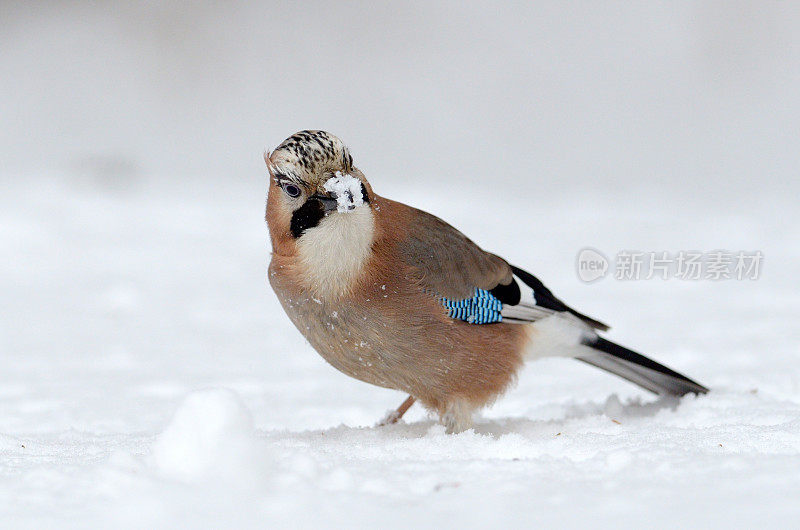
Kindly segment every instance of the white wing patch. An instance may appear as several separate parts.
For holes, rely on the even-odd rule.
[[[533,290],[528,287],[514,275],[515,280],[521,287],[521,300],[517,305],[513,305],[504,304],[501,314],[504,322],[515,323],[530,323],[554,314],[555,311],[537,305]]]
[[[501,314],[504,322],[513,323],[531,323],[551,315],[555,313],[555,311],[545,308],[537,306],[524,306],[520,304],[515,306],[504,305]]]

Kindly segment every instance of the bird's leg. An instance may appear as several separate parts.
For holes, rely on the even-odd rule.
[[[378,426],[383,426],[393,424],[397,422],[407,411],[415,402],[416,400],[413,396],[409,395],[406,399],[396,410],[392,411],[385,416],[378,424]]]

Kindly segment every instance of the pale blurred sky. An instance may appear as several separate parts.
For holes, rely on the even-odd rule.
[[[0,173],[5,180],[42,172],[95,172],[116,180],[147,174],[168,178],[253,179],[264,175],[261,153],[298,129],[323,128],[340,136],[351,146],[357,163],[371,178],[490,181],[532,189],[571,186],[641,186],[654,192],[681,186],[703,193],[766,194],[781,197],[798,192],[800,112],[800,7],[792,2],[631,2],[410,3],[375,6],[373,2],[169,3],[60,2],[40,3],[6,2],[0,5]]]

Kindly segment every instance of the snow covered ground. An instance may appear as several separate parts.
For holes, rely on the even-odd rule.
[[[599,526],[712,527],[793,526],[800,515],[800,365],[796,266],[800,247],[790,198],[764,197],[720,198],[698,211],[688,195],[652,196],[634,190],[551,193],[542,204],[531,201],[536,186],[520,182],[516,194],[494,189],[490,182],[448,186],[447,179],[424,185],[371,175],[376,191],[437,212],[487,247],[536,272],[569,303],[613,325],[610,336],[689,374],[713,389],[709,395],[675,402],[655,398],[622,381],[570,360],[543,361],[526,366],[517,386],[483,414],[474,430],[452,437],[416,406],[399,425],[375,429],[374,423],[405,396],[349,379],[324,363],[291,326],[264,279],[269,249],[262,217],[265,180],[200,179],[190,184],[143,177],[121,187],[89,185],[79,178],[16,175],[0,199],[0,237],[4,258],[0,266],[2,370],[0,374],[0,516],[3,527],[269,527],[277,525],[351,527],[360,523],[386,527],[585,525]],[[618,249],[758,249],[766,253],[762,279],[746,282],[619,281],[609,278],[593,284],[580,283],[574,271],[574,255],[587,244],[612,254]],[[497,216],[475,217],[464,205],[479,195]]]

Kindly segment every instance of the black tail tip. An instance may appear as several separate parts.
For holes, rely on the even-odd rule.
[[[597,357],[591,357],[579,358],[584,361],[621,377],[659,395],[683,396],[689,394],[701,395],[710,392],[707,387],[647,357],[601,337],[583,343],[597,352]]]

